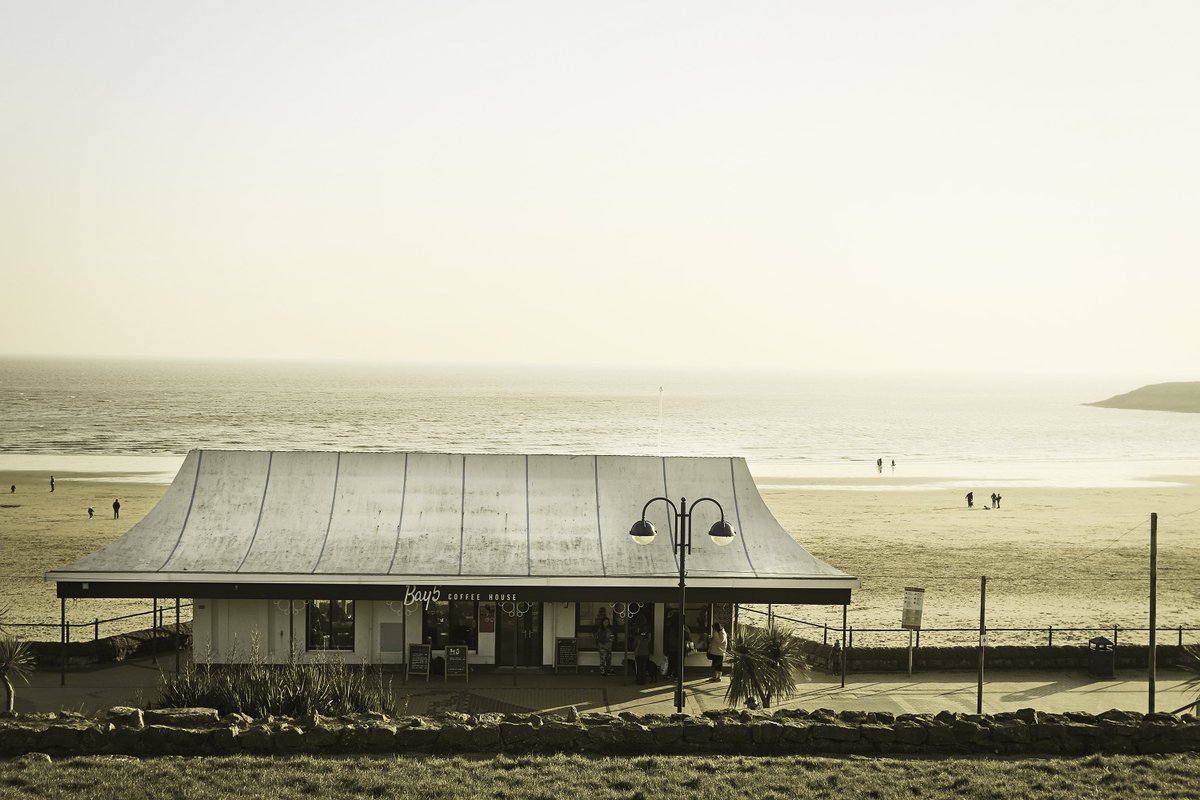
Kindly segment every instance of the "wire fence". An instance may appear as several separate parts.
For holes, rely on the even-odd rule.
[[[150,610],[103,619],[95,618],[89,622],[66,622],[65,626],[61,623],[39,623],[5,622],[0,628],[12,631],[17,638],[35,641],[76,641],[97,640],[105,636],[117,635],[148,627],[154,629],[174,625],[176,605],[172,604],[159,606]],[[191,621],[192,602],[179,604],[180,623]],[[127,622],[151,616],[148,626]],[[184,616],[185,608],[189,613]]]
[[[1085,646],[1092,638],[1105,637],[1115,646],[1119,644],[1148,644],[1150,628],[1116,625],[1085,627],[985,627],[986,645],[1049,646]],[[981,630],[977,627],[925,628],[915,631],[899,628],[868,628],[848,626],[846,630],[846,647],[907,647],[911,635],[914,646],[978,646]],[[842,628],[816,623],[742,605],[740,612],[758,615],[799,628],[810,637],[820,634],[823,643],[831,644],[842,639]],[[1173,626],[1156,626],[1156,643],[1162,645],[1193,643],[1200,641],[1200,627],[1177,625]]]

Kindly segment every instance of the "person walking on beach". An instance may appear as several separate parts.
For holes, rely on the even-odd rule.
[[[94,507],[88,506],[87,511],[89,519],[93,518],[94,516]]]
[[[877,468],[880,474],[881,473],[882,473],[883,462],[883,458],[878,458],[877,461]]]
[[[600,661],[600,674],[604,676],[612,673],[611,660],[614,632],[610,621],[601,608],[601,614],[598,618],[594,634]]]
[[[994,491],[990,496],[991,506],[993,508],[995,508],[997,503],[997,495]]]
[[[965,496],[967,503],[969,509],[973,508],[973,492],[968,492]]]
[[[10,494],[13,493],[15,493],[15,485],[11,485],[10,488]]]
[[[722,679],[723,667],[723,662],[728,643],[728,638],[720,622],[715,622],[712,626],[708,643],[707,654],[713,669],[713,675],[709,681],[718,682]]]
[[[55,490],[55,480],[53,475],[51,476],[50,477],[50,491],[52,494]]]
[[[119,499],[114,499],[112,506],[114,513],[114,520],[119,518],[120,505]]]
[[[995,496],[995,508],[999,509],[1002,496],[997,493]]]

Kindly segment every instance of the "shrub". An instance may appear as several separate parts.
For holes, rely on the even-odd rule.
[[[727,651],[730,661],[730,679],[726,694],[727,704],[735,706],[742,702],[769,707],[772,698],[787,699],[797,692],[797,675],[808,668],[801,651],[801,640],[790,631],[772,625],[766,628],[743,626]]]
[[[27,642],[17,640],[11,636],[4,634],[0,636],[0,680],[3,684],[5,693],[5,701],[4,710],[9,713],[13,713],[15,700],[15,692],[11,678],[16,677],[27,683],[34,670],[35,662],[33,653]]]

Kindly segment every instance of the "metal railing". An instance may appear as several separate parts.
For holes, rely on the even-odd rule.
[[[1054,646],[1057,635],[1060,644],[1087,644],[1087,640],[1070,642],[1074,634],[1110,635],[1114,646],[1120,642],[1123,633],[1127,639],[1136,634],[1149,634],[1150,628],[1118,625],[1089,627],[1061,627],[1052,625],[1041,627],[985,627],[989,647],[1001,644]],[[846,640],[847,647],[907,647],[910,631],[902,628],[867,628],[848,626]],[[948,627],[944,628],[924,628],[914,632],[914,646],[920,647],[923,635],[928,647],[930,634],[938,638],[937,646],[978,646],[980,631],[979,627]],[[822,640],[826,645],[841,638],[841,628],[794,618],[769,611],[743,606],[739,612],[755,614],[794,625],[822,631]],[[1157,626],[1159,644],[1168,644],[1168,639],[1161,634],[1174,634],[1178,645],[1183,646],[1186,638],[1200,640],[1200,626]],[[996,642],[994,634],[1008,635],[1009,641]]]
[[[93,642],[101,638],[101,626],[110,625],[117,622],[151,616],[149,627],[153,629],[174,625],[175,604],[159,606],[151,610],[102,619],[96,618],[89,622],[66,622],[65,627],[67,635],[64,636],[64,625],[58,622],[52,623],[39,623],[5,622],[1,627],[5,629],[45,630],[54,634],[56,641],[83,641],[72,634],[78,629],[91,629]],[[106,635],[115,635],[141,629],[135,625],[122,625],[118,631],[106,631]],[[191,601],[179,605],[181,612],[192,607]],[[167,619],[168,610],[173,615],[168,623]],[[185,619],[181,617],[180,622],[190,621],[190,616]]]

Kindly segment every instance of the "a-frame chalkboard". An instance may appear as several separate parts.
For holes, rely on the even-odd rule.
[[[405,680],[411,675],[424,675],[427,681],[429,680],[431,661],[431,646],[427,644],[410,644],[409,657],[406,666],[406,671]]]

